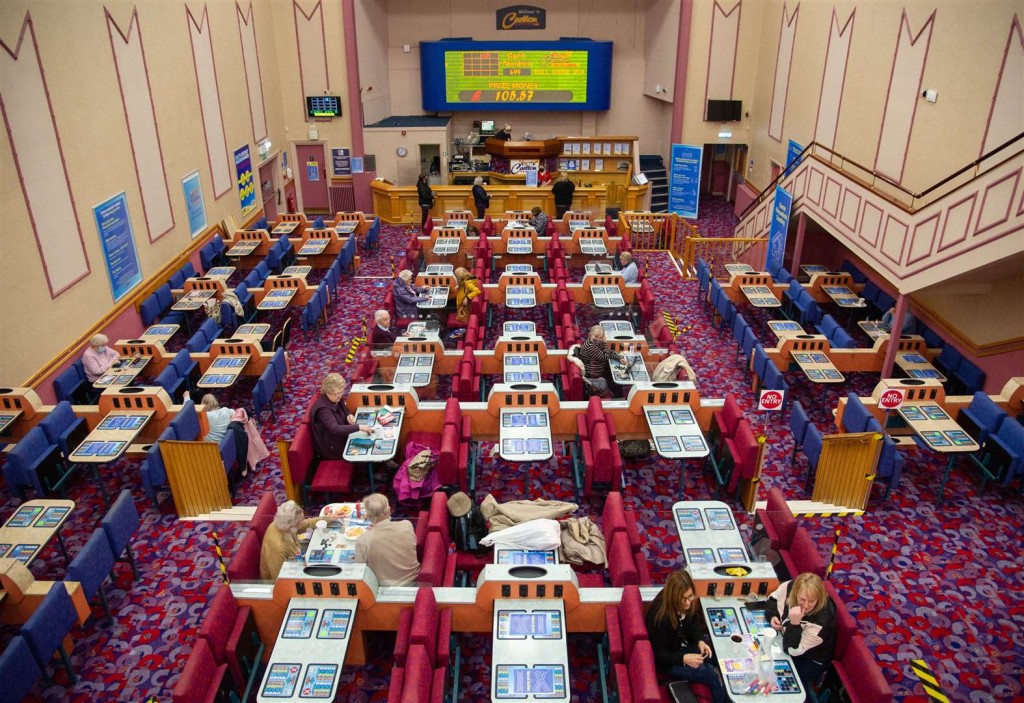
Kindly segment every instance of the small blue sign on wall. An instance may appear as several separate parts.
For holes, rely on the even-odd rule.
[[[703,147],[673,143],[672,148],[669,183],[669,210],[685,218],[694,219],[698,217],[699,193]]]
[[[182,179],[182,183],[188,218],[190,235],[193,239],[207,228],[207,219],[202,191],[199,171],[195,171]]]
[[[142,281],[142,276],[125,194],[121,193],[94,207],[93,212],[115,303]]]
[[[234,152],[234,159],[236,167],[237,181],[237,186],[239,194],[242,215],[246,215],[256,208],[256,191],[251,162],[249,147],[245,145]]]
[[[788,231],[792,201],[792,195],[780,186],[776,186],[770,227],[768,239],[768,250],[766,266],[770,272],[783,266],[786,240]]]

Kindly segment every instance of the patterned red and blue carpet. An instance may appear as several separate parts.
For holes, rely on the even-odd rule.
[[[935,502],[943,462],[927,454],[909,451],[903,481],[887,501],[878,485],[864,517],[840,519],[803,519],[824,556],[830,552],[837,527],[842,529],[832,581],[849,607],[899,701],[927,701],[909,663],[922,657],[931,665],[950,700],[983,703],[1024,699],[1024,510],[1019,488],[990,487],[982,495],[978,478],[963,460],[953,470],[941,509]],[[115,617],[109,625],[98,606],[85,626],[76,630],[71,660],[80,680],[71,687],[64,672],[36,686],[30,701],[167,701],[192,648],[209,597],[221,584],[212,533],[229,559],[245,526],[238,523],[178,522],[166,494],[158,507],[143,496],[136,462],[125,460],[107,469],[103,478],[108,491],[131,489],[143,520],[134,545],[143,578],[134,582],[126,565],[117,566],[115,583],[104,586]],[[253,506],[265,489],[284,499],[275,440],[293,435],[299,418],[328,370],[352,375],[345,358],[350,342],[382,300],[392,272],[392,256],[399,257],[409,237],[407,227],[384,227],[380,252],[364,257],[359,275],[345,282],[340,302],[331,308],[328,325],[312,334],[293,331],[287,403],[277,403],[276,417],[265,421],[262,432],[273,455],[237,488],[236,503]],[[667,254],[641,253],[662,308],[688,329],[679,341],[698,374],[700,392],[705,398],[734,393],[746,409],[755,401],[728,330],[719,334],[698,298],[695,282],[683,282]],[[714,482],[699,463],[680,464],[654,458],[627,462],[625,494],[643,526],[644,547],[655,584],[684,564],[669,509],[676,500],[712,498]],[[484,445],[477,494],[493,493],[498,500],[539,496],[572,500],[574,495],[568,458],[558,455],[545,464],[507,465]],[[791,499],[805,498],[803,458],[790,465],[792,441],[785,417],[748,415],[769,437],[762,493],[777,485]],[[489,636],[458,635],[462,654],[460,701],[489,700]],[[371,665],[346,668],[337,701],[385,701],[388,693],[390,658],[382,653]],[[72,555],[81,548],[105,511],[93,478],[82,475],[70,489],[78,505],[65,539]],[[573,701],[600,701],[595,635],[571,635],[570,644]],[[829,418],[836,391],[824,403],[819,390],[787,373],[794,398],[801,400],[823,431],[833,431]],[[711,200],[702,202],[698,229],[706,235],[727,236],[734,222],[729,204]],[[37,579],[64,579],[67,564],[53,545],[31,567]],[[774,345],[763,314],[742,310],[765,344]],[[874,380],[867,374],[855,374],[840,390],[869,393]],[[246,385],[221,400],[232,406],[246,404]],[[9,516],[18,500],[4,490],[0,516]],[[0,627],[0,645],[5,645],[18,629]],[[583,504],[579,514],[599,515],[600,505]],[[536,316],[544,334],[554,342],[543,316]],[[740,511],[737,519],[749,530],[749,519]]]

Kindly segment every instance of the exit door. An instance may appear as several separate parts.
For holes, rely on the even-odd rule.
[[[301,195],[302,209],[307,212],[313,212],[318,211],[327,212],[329,207],[327,169],[325,148],[325,144],[298,144],[296,148],[299,186]]]

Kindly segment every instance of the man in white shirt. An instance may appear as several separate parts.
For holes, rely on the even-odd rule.
[[[636,264],[630,252],[622,252],[619,257],[621,270],[620,271],[625,283],[631,284],[637,282],[639,272]]]
[[[405,520],[394,522],[390,521],[391,511],[387,497],[377,492],[363,498],[362,505],[367,517],[372,524],[371,528],[358,538],[355,550],[355,562],[366,564],[373,572],[381,586],[409,586],[416,585],[420,570],[420,564],[416,554],[416,541],[414,529],[410,521]]]

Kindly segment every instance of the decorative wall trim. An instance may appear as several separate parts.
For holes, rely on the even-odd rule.
[[[833,8],[830,27],[830,32],[819,92],[819,100],[814,131],[814,140],[829,148],[834,148],[838,126],[848,64],[856,7],[851,13],[845,24],[840,29],[835,9]]]
[[[708,55],[705,90],[705,104],[708,99],[732,99],[735,77],[735,67],[738,50],[740,23],[742,11],[742,0],[738,1],[728,12],[715,0],[713,10],[711,33]]]
[[[92,273],[77,212],[54,112],[36,39],[31,14],[27,11],[13,49],[0,39],[0,104],[23,196],[51,298],[55,298]],[[21,158],[20,150],[24,151],[25,158]],[[53,176],[63,174],[63,179]]]
[[[784,123],[793,53],[800,7],[798,3],[790,16],[788,12],[788,6],[784,3],[783,5],[776,64],[773,82],[772,103],[768,129],[768,136],[776,141],[781,142],[784,131]]]
[[[248,6],[244,13],[241,7],[236,1],[236,18],[238,26],[240,43],[245,73],[250,115],[254,145],[266,138],[268,133],[265,110],[265,100],[263,90],[253,7],[251,1]]]
[[[211,171],[215,200],[233,190],[234,177],[228,152],[212,43],[212,30],[208,23],[208,10],[204,3],[201,21],[197,23],[190,9],[185,7],[193,59],[199,103],[207,149],[208,163]]]
[[[127,31],[123,31],[108,9],[104,6],[104,11],[133,160],[148,236],[151,244],[173,230],[175,222],[167,179],[140,24],[137,8],[133,8]]]
[[[302,114],[306,115],[305,97],[309,95],[318,95],[330,90],[330,84],[324,23],[322,0],[319,0],[307,15],[297,0],[293,0],[293,15],[299,67],[300,82],[302,87]]]
[[[1024,102],[1024,87],[1020,78],[1024,73],[1024,36],[1018,16],[1015,14],[1012,21],[1006,46],[996,83],[979,157],[1013,138],[1020,132],[1021,120],[1021,106]],[[997,126],[993,130],[993,122]]]

